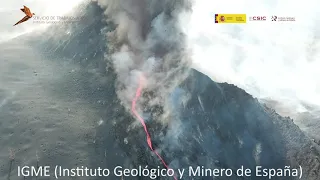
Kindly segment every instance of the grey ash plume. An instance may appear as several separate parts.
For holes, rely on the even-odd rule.
[[[139,75],[143,74],[145,78],[144,94],[141,100],[142,104],[148,104],[144,107],[157,107],[150,111],[160,111],[162,116],[157,118],[163,123],[169,121],[170,111],[168,100],[168,95],[181,81],[185,79],[189,69],[190,64],[189,51],[186,45],[185,36],[181,28],[180,20],[181,16],[190,14],[192,2],[189,0],[97,0],[98,4],[105,9],[105,13],[108,22],[112,22],[115,26],[114,30],[107,33],[108,46],[109,52],[106,53],[106,60],[111,62],[117,74],[117,93],[124,106],[129,110],[133,98],[138,84]]]

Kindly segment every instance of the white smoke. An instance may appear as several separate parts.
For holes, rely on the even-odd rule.
[[[189,13],[192,4],[187,0],[164,0],[160,1],[156,0],[97,0],[98,4],[104,9],[108,22],[112,22],[116,27],[114,31],[107,34],[109,52],[107,54],[107,60],[112,62],[117,75],[117,93],[124,106],[130,109],[132,100],[137,88],[139,78],[142,74],[144,81],[144,91],[149,92],[149,96],[145,97],[149,106],[153,106],[160,105],[163,109],[163,116],[169,116],[168,107],[168,96],[174,87],[185,78],[187,70],[189,69],[190,61],[188,51],[186,48],[185,36],[180,26],[180,21],[181,13]],[[168,118],[162,118],[162,120],[168,121]]]
[[[186,27],[188,36],[188,44],[193,50],[193,62],[195,67],[208,75],[214,80],[220,82],[227,82],[238,86],[259,99],[271,99],[281,104],[283,115],[289,115],[293,116],[293,113],[309,111],[307,106],[316,106],[320,107],[320,51],[319,34],[320,27],[319,8],[320,2],[315,0],[297,1],[260,1],[246,0],[217,3],[217,1],[203,0],[197,0],[193,7],[193,13],[189,26]],[[269,18],[267,22],[247,22],[247,24],[231,25],[214,23],[214,13],[243,13],[249,16],[270,16],[274,15],[281,16],[291,16],[296,18],[296,22],[271,22]]]

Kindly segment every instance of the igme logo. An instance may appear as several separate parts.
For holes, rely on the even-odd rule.
[[[250,16],[249,19],[251,21],[266,21],[267,19],[267,17],[265,16]]]
[[[36,15],[35,14],[31,12],[29,8],[26,6],[25,6],[21,9],[20,9],[24,14],[25,12],[25,16],[19,21],[15,24],[12,26],[15,26],[28,20],[34,16],[32,15]]]

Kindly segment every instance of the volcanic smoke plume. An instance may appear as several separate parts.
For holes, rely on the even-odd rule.
[[[99,5],[104,8],[108,23],[116,25],[113,31],[107,33],[108,49],[110,50],[106,54],[106,59],[112,63],[117,75],[117,93],[124,106],[130,110],[130,105],[135,93],[140,75],[144,76],[144,95],[140,101],[147,107],[156,107],[158,108],[150,108],[163,116],[157,118],[164,122],[168,121],[169,109],[168,96],[174,87],[186,77],[190,63],[185,41],[185,36],[181,29],[180,20],[181,16],[191,13],[191,0],[97,0]]]

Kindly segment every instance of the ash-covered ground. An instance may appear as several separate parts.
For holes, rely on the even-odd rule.
[[[24,178],[17,176],[17,166],[28,165],[52,165],[61,165],[66,168],[78,166],[113,168],[118,165],[129,168],[134,168],[141,165],[152,167],[162,166],[158,159],[147,146],[145,134],[142,127],[128,109],[129,97],[121,98],[124,92],[134,91],[135,84],[126,84],[128,80],[123,80],[124,73],[115,67],[115,61],[107,55],[114,54],[117,48],[110,50],[108,44],[111,40],[105,35],[116,27],[108,22],[103,9],[96,2],[83,4],[76,14],[85,14],[88,20],[78,23],[55,25],[43,32],[28,34],[1,45],[0,98],[0,135],[1,180],[9,177],[13,180]],[[152,77],[160,82],[164,82],[165,88],[154,82],[153,87],[144,91],[140,105],[140,111],[145,119],[153,140],[153,144],[173,169],[201,166],[208,168],[230,168],[235,170],[241,166],[253,169],[258,165],[268,168],[282,168],[286,166],[297,167],[301,165],[303,169],[303,180],[318,180],[320,171],[319,146],[313,141],[289,118],[282,117],[273,110],[260,103],[249,94],[235,86],[224,83],[215,83],[203,74],[193,69],[188,69],[187,63],[180,62],[173,65],[179,73],[167,67],[165,63],[160,69],[173,74],[173,78],[166,78],[161,72],[151,71],[160,75]],[[265,177],[218,177],[215,179],[268,179]],[[9,149],[14,150],[15,158],[10,172]],[[144,49],[133,49],[134,56],[144,55]],[[212,179],[212,177],[185,177],[182,179]],[[101,177],[79,177],[76,179],[106,179]],[[150,179],[146,177],[129,177],[123,179]],[[171,49],[164,50],[155,54],[166,54]],[[290,177],[273,177],[277,179],[295,179]],[[128,87],[119,94],[120,87]],[[120,179],[111,175],[108,179]],[[163,61],[170,64],[176,61]],[[162,7],[169,12],[175,8],[167,9]],[[158,179],[169,179],[160,176]],[[147,53],[153,52],[152,47]],[[129,67],[125,72],[131,72]],[[37,179],[52,179],[43,177]],[[127,40],[120,43],[128,43]]]

